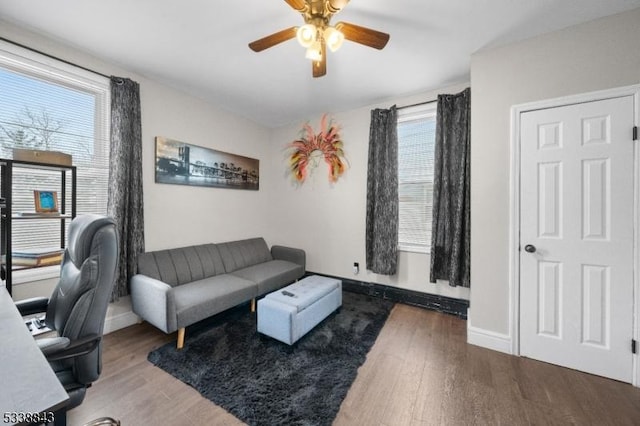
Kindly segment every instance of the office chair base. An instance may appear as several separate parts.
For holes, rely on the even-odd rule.
[[[119,420],[108,417],[102,417],[85,424],[84,426],[120,426],[121,424]]]

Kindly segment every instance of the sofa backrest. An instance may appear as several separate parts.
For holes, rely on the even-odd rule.
[[[194,246],[143,253],[138,258],[138,273],[143,274],[173,286],[179,285],[225,273],[226,272],[220,252],[216,243]]]
[[[217,244],[225,269],[227,273],[250,266],[272,260],[272,256],[267,244],[263,238],[254,238],[250,239],[229,242]]]

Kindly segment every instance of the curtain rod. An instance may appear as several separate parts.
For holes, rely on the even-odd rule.
[[[110,79],[110,76],[94,70],[74,63],[64,59],[55,56],[33,48],[2,37],[0,37],[0,41],[1,40],[14,45],[47,57],[64,63],[81,69],[101,76]]]
[[[437,100],[430,100],[432,101],[428,101],[416,103],[399,107],[396,107],[396,110],[400,110],[408,108],[417,106],[424,105],[437,102]]]

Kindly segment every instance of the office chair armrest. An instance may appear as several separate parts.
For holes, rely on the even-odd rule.
[[[36,341],[41,351],[46,357],[51,354],[61,351],[68,347],[70,343],[69,339],[65,337],[54,337],[50,338],[45,338],[37,339]]]
[[[48,361],[56,361],[85,355],[93,351],[98,345],[102,337],[98,335],[92,335],[79,340],[71,341],[65,337],[46,338],[37,340],[39,346]]]
[[[36,297],[22,300],[15,302],[16,307],[22,316],[46,312],[49,303],[49,299],[45,297]]]

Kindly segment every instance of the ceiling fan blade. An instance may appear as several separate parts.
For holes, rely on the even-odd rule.
[[[312,64],[313,69],[312,71],[314,79],[326,75],[326,50],[325,43],[322,43],[321,52],[322,52],[321,61],[313,61]]]
[[[249,43],[249,47],[255,52],[259,52],[266,49],[288,40],[296,37],[296,27],[292,27],[275,33],[255,41]]]
[[[346,22],[340,22],[335,25],[335,28],[343,33],[346,39],[367,46],[378,49],[383,49],[386,45],[390,36],[388,34],[357,25]]]
[[[285,2],[290,5],[289,6],[298,11],[301,12],[306,8],[306,4],[304,0],[285,0]]]
[[[338,13],[341,9],[345,7],[349,1],[350,0],[328,0],[327,3],[327,9],[332,13]]]

